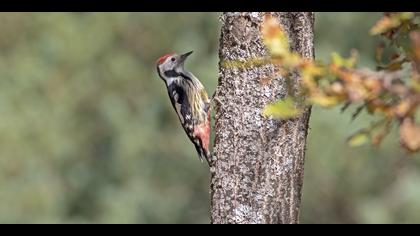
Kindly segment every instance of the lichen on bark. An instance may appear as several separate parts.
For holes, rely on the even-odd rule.
[[[263,117],[262,110],[266,105],[287,96],[287,91],[285,79],[276,75],[276,68],[271,64],[266,64],[250,67],[224,67],[223,61],[238,61],[245,62],[254,58],[268,57],[267,50],[262,41],[260,30],[264,14],[259,12],[249,13],[241,13],[223,13],[221,17],[222,24],[219,55],[219,81],[216,93],[217,100],[215,122],[215,143],[213,152],[211,188],[211,223],[298,223],[303,180],[304,158],[310,108],[299,118],[288,120],[276,120]],[[312,13],[269,13],[278,18],[289,38],[291,49],[308,58],[314,58],[313,39],[313,31],[314,17]],[[291,77],[297,84],[299,80],[298,75]]]

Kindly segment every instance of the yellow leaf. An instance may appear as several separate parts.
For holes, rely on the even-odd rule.
[[[310,61],[302,62],[301,65],[301,72],[300,70],[302,80],[304,85],[305,86],[309,89],[313,89],[317,86],[316,82],[316,78],[319,77],[324,76],[326,75],[326,71],[324,67],[320,65],[315,64],[311,59]]]
[[[414,80],[412,80],[410,86],[415,92],[420,93],[420,81]]]
[[[387,117],[393,117],[394,114],[391,107],[381,100],[379,99],[374,99],[370,101],[368,101],[367,107],[367,111],[372,114],[375,113],[382,113]]]
[[[402,13],[398,13],[398,15],[396,16],[398,16],[400,20],[408,20],[414,17],[414,13],[412,12],[400,12]]]
[[[370,91],[373,93],[379,92],[380,91],[382,87],[381,80],[374,78],[367,77],[362,81],[364,86]]]
[[[338,104],[339,103],[339,99],[337,97],[333,96],[329,96],[322,94],[312,94],[308,99],[309,102],[315,105],[319,105],[323,107],[331,107]]]
[[[410,33],[410,37],[412,42],[412,51],[413,57],[417,67],[417,72],[418,73],[420,73],[420,35],[420,31],[413,31]],[[417,74],[417,79],[420,76]]]
[[[397,105],[392,109],[394,109],[394,113],[399,117],[405,117],[412,109],[412,104],[411,100],[407,99],[405,100],[403,100]]]
[[[353,51],[352,56],[346,59],[346,58],[341,57],[338,53],[334,52],[333,52],[331,56],[332,58],[332,64],[336,65],[337,67],[341,67],[352,68],[356,65],[357,57],[357,55],[355,51]]]
[[[373,35],[375,35],[383,33],[387,31],[400,25],[400,21],[396,18],[395,18],[388,16],[384,16],[371,28],[370,33]]]
[[[324,68],[313,63],[309,63],[303,67],[302,70],[302,77],[311,77],[320,76],[324,74],[325,72]]]
[[[279,56],[280,58],[289,54],[289,47],[288,38],[281,26],[277,20],[277,19],[269,15],[265,15],[264,21],[262,29],[263,40],[273,57]]]
[[[399,27],[403,22],[409,20],[414,17],[414,13],[412,12],[402,12],[400,13],[392,13],[389,15],[383,16],[371,29],[371,34],[374,35],[383,33],[395,28]]]
[[[347,141],[348,145],[352,146],[353,147],[360,146],[368,142],[369,140],[369,136],[367,132],[360,132],[351,136]]]
[[[298,116],[302,113],[302,110],[296,107],[295,103],[292,98],[287,98],[283,100],[281,100],[273,104],[270,104],[265,107],[263,111],[263,116],[267,117],[271,116],[276,119],[287,119],[294,118]]]
[[[285,53],[284,56],[282,63],[282,66],[288,68],[294,68],[298,66],[302,63],[302,59],[300,55],[296,53]]]
[[[330,91],[337,95],[341,95],[345,92],[345,88],[344,88],[342,83],[337,82],[333,82],[335,83],[332,83],[329,89],[330,89]]]
[[[411,152],[415,152],[420,151],[420,126],[416,125],[413,120],[412,118],[405,118],[402,123],[400,127],[400,139],[401,143],[405,148]]]

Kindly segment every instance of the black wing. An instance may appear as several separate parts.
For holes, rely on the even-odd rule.
[[[169,95],[172,105],[176,112],[178,116],[181,123],[188,135],[192,135],[194,128],[193,119],[191,109],[187,95],[185,91],[182,87],[177,85],[173,83],[168,87],[168,91]]]
[[[173,108],[174,108],[185,131],[190,140],[194,145],[199,155],[200,160],[206,159],[208,161],[209,154],[202,148],[201,140],[194,137],[194,119],[192,115],[191,108],[187,95],[185,91],[182,87],[175,84],[171,84],[168,88],[169,95]]]

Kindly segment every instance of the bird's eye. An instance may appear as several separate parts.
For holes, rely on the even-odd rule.
[[[175,61],[175,58],[171,58],[171,61]]]

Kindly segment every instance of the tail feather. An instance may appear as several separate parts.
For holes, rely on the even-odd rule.
[[[210,166],[210,161],[211,155],[209,151],[209,150],[204,149],[201,143],[201,140],[197,140],[197,142],[194,142],[194,145],[197,151],[198,155],[199,158],[202,163],[204,158]]]
[[[204,122],[194,127],[194,132],[192,136],[192,140],[199,155],[201,161],[203,162],[203,159],[207,159],[206,160],[210,166],[210,161],[211,155],[209,151],[210,137],[211,128],[210,117],[210,113],[208,109],[207,116],[207,120]]]

